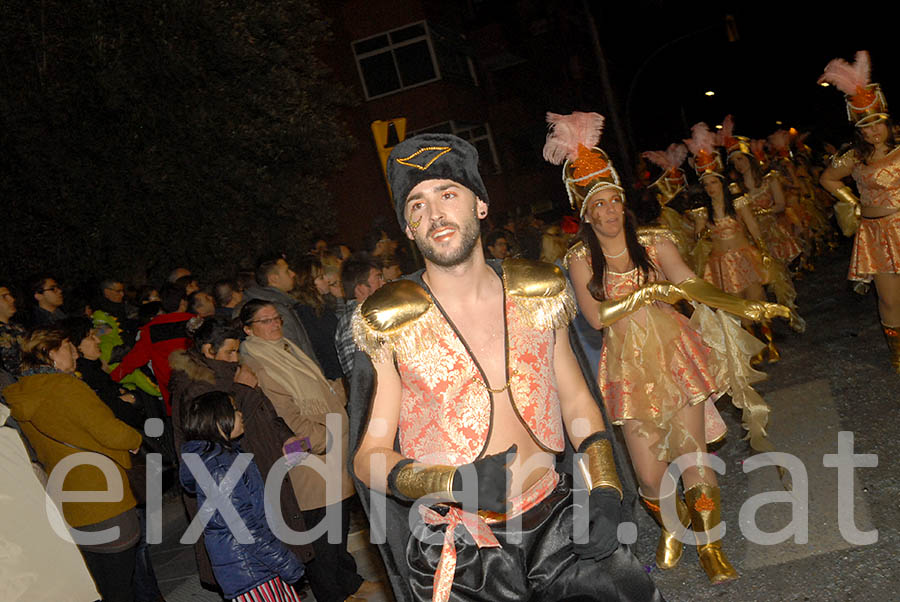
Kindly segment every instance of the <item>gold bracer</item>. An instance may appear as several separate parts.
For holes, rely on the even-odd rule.
[[[710,307],[717,308],[753,321],[765,321],[777,317],[790,318],[790,311],[787,307],[774,303],[744,299],[724,292],[702,279],[696,277],[685,280],[677,285],[688,299],[702,303]]]
[[[600,487],[609,487],[614,489],[620,494],[620,500],[623,496],[623,490],[617,474],[611,443],[608,439],[598,439],[587,446],[582,453],[584,454],[578,463],[585,483],[589,484],[591,490]]]
[[[679,288],[667,281],[657,281],[643,286],[627,296],[620,299],[603,301],[599,305],[599,318],[603,325],[607,326],[635,312],[654,301],[661,301],[669,303],[676,303],[684,298]]]
[[[415,463],[411,463],[402,467],[397,473],[392,485],[393,492],[411,500],[415,500],[430,494],[438,501],[455,502],[452,489],[453,478],[456,472],[456,467],[443,465],[427,465]]]
[[[760,252],[762,264],[766,274],[770,281],[772,278],[772,271],[775,260],[770,253],[766,241],[761,237],[758,238],[754,237],[754,242]]]
[[[854,235],[859,226],[861,214],[859,200],[848,186],[844,186],[833,192],[833,196],[838,199],[833,208],[837,220],[842,232],[845,236],[849,237]]]

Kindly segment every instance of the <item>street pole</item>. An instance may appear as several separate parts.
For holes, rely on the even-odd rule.
[[[631,146],[620,118],[610,79],[606,58],[600,42],[599,35],[594,17],[587,0],[582,0],[583,11],[585,15],[599,68],[602,87],[608,115],[613,125],[613,130],[619,150],[619,154],[624,164],[620,166],[619,171],[624,173],[626,181],[634,183]]]

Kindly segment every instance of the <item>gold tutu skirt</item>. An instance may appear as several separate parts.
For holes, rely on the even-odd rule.
[[[801,249],[798,243],[788,230],[778,222],[776,217],[771,214],[757,214],[756,218],[763,237],[771,255],[786,265],[790,264],[794,259],[800,255]]]
[[[866,218],[860,219],[860,225],[857,231],[851,257],[848,279],[856,281],[870,282],[875,273],[900,273],[900,210],[892,214],[879,218],[872,219]]]
[[[640,311],[641,321],[635,313],[623,327],[606,329],[599,367],[599,386],[611,420],[620,426],[627,420],[638,420],[641,434],[656,436],[655,452],[660,460],[671,461],[686,451],[696,449],[699,445],[674,417],[684,408],[702,402],[706,403],[706,443],[721,439],[725,433],[725,426],[713,403],[723,394],[731,393],[734,405],[744,410],[743,422],[754,449],[768,451],[772,448],[765,436],[769,408],[750,385],[766,377],[750,366],[749,359],[765,346],[742,328],[737,318],[698,304],[690,321],[667,304],[654,303]]]
[[[730,249],[722,253],[711,252],[704,267],[703,278],[721,290],[733,294],[737,294],[754,284],[766,284],[767,280],[765,271],[758,251],[748,246]]]

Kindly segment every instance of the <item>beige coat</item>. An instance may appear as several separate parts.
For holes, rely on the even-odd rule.
[[[309,438],[312,454],[289,472],[293,488],[301,510],[308,510],[325,507],[351,497],[355,493],[352,481],[347,469],[349,434],[349,422],[346,410],[346,396],[340,381],[329,381],[335,392],[322,401],[327,411],[313,413],[268,375],[262,362],[246,353],[242,353],[242,362],[250,367],[257,375],[260,387],[271,402],[276,411],[296,436]],[[326,417],[332,413],[338,418],[340,426],[339,445],[335,445],[326,428]],[[326,480],[321,474],[327,474],[332,487],[326,487]],[[314,470],[313,466],[319,467],[321,472]]]
[[[72,541],[58,536],[53,526],[66,535],[66,529],[57,507],[50,501],[35,474],[24,446],[17,432],[4,426],[9,411],[0,403],[0,491],[5,492],[0,497],[0,547],[3,559],[0,563],[0,600],[7,602],[42,600],[65,600],[73,602],[92,602],[100,597],[79,551]]]

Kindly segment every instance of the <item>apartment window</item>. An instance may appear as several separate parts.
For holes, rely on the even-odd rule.
[[[352,43],[367,100],[441,79],[426,23],[423,21]]]
[[[471,143],[477,149],[479,156],[479,171],[484,174],[500,174],[501,169],[491,131],[488,123],[476,123],[451,120],[407,133],[407,137],[424,133],[442,133],[455,135]]]

